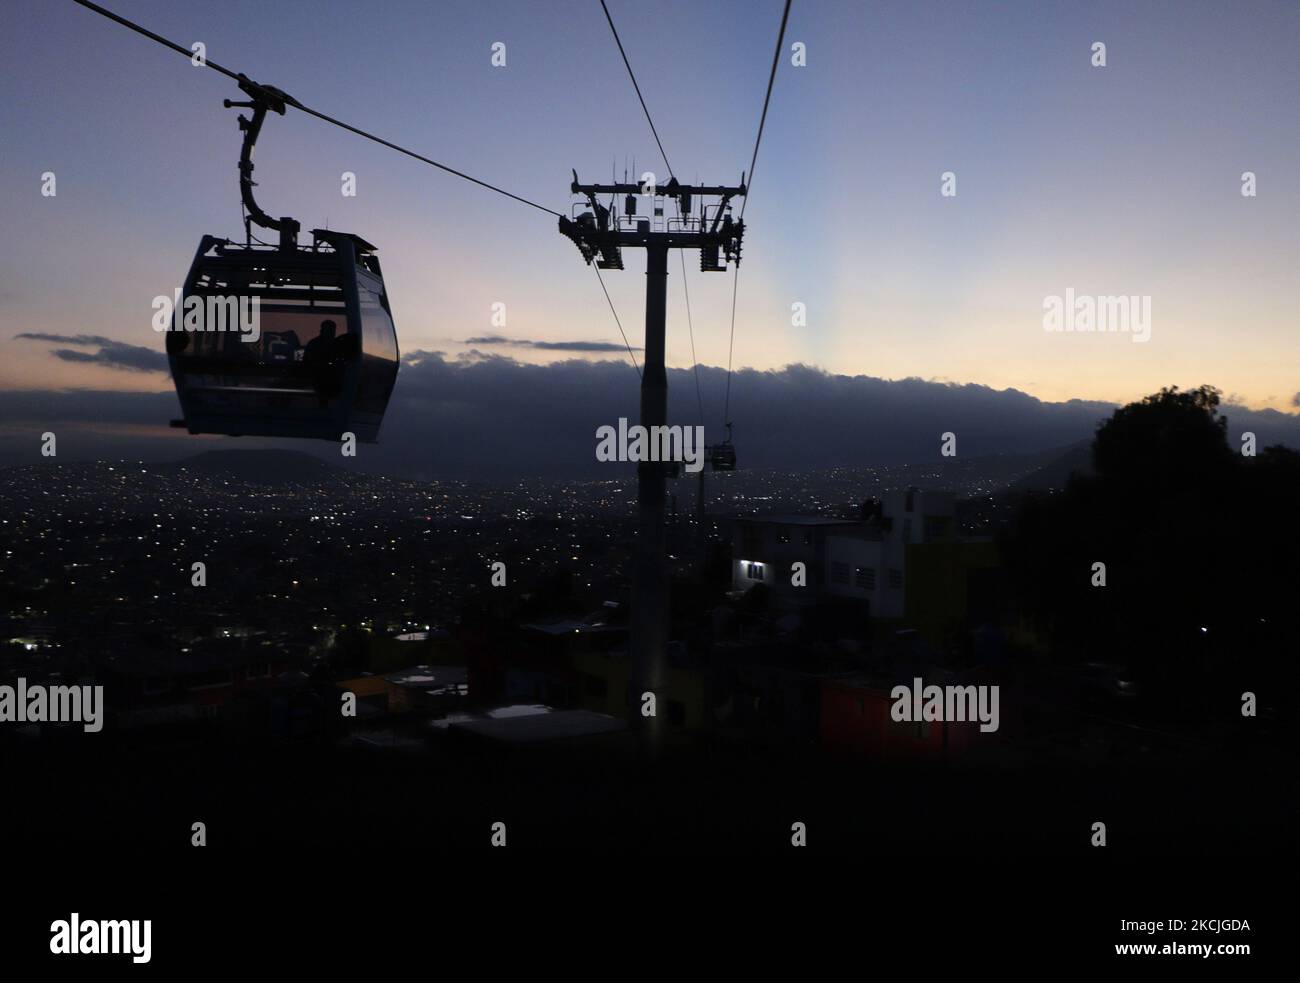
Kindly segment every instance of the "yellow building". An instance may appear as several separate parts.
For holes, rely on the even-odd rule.
[[[573,654],[572,667],[581,678],[581,701],[584,708],[628,720],[632,713],[640,713],[641,701],[639,693],[634,700],[629,693],[631,661],[625,654],[586,652]],[[702,729],[706,723],[707,691],[706,673],[700,668],[668,666],[664,688],[657,697],[656,712],[666,723],[669,731],[693,732]]]

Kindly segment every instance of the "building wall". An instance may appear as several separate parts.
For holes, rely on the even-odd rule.
[[[390,685],[383,676],[374,675],[351,678],[334,683],[341,692],[351,692],[360,699],[369,697],[384,696],[387,701]]]
[[[744,590],[762,582],[786,603],[813,603],[827,597],[866,600],[872,617],[901,620],[906,610],[908,550],[914,546],[955,540],[955,498],[951,492],[906,490],[887,492],[881,499],[881,522],[843,522],[810,525],[783,523],[776,519],[740,519],[736,524],[733,539],[733,589]],[[791,586],[791,565],[798,560],[807,564],[807,587]]]
[[[884,563],[885,545],[882,541],[847,535],[831,535],[827,540],[825,579],[827,593],[831,596],[865,600],[871,616],[891,618],[900,617],[902,612],[902,589],[889,589],[887,572]]]
[[[367,668],[372,672],[380,674],[391,673],[419,664],[455,665],[464,663],[464,654],[459,643],[455,639],[433,636],[419,640],[403,641],[391,636],[371,634],[369,645],[369,662]]]
[[[733,559],[732,580],[734,589],[745,590],[759,583],[764,584],[785,600],[798,603],[811,601],[825,586],[825,557],[827,537],[834,532],[851,530],[855,524],[850,522],[818,525],[805,525],[767,521],[741,520],[736,523],[733,539]],[[804,562],[806,570],[806,587],[795,587],[792,583],[792,567],[795,562]]]
[[[942,491],[897,490],[884,493],[881,499],[884,516],[893,520],[893,538],[900,544],[929,542],[951,537],[954,533],[955,497],[952,492]]]
[[[918,629],[930,644],[941,644],[950,631],[967,629],[970,613],[970,579],[973,571],[992,568],[998,566],[998,555],[995,545],[988,541],[946,542],[917,544],[909,547],[906,569],[906,616],[908,624]]]
[[[628,658],[612,657],[595,653],[579,653],[573,657],[573,668],[579,676],[581,689],[578,699],[582,708],[625,719],[633,712],[640,714],[641,703],[639,697],[633,706],[628,703],[628,688],[630,680],[630,662]],[[664,690],[656,698],[656,713],[672,730],[698,730],[705,724],[706,691],[704,673],[699,670],[669,665],[666,674]]]
[[[822,686],[821,733],[823,746],[829,749],[894,760],[925,759],[960,756],[972,746],[978,736],[987,738],[993,735],[980,735],[978,722],[896,722],[891,717],[892,700],[888,689],[829,679]]]

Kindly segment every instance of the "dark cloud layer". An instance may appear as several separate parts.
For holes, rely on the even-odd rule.
[[[628,350],[627,346],[614,343],[586,341],[563,341],[551,342],[520,339],[512,339],[501,336],[482,336],[464,340],[464,344],[472,345],[529,348],[537,350],[601,353],[622,352]],[[639,347],[633,351],[642,351]]]
[[[219,447],[286,446],[315,453],[338,463],[408,477],[450,477],[498,481],[527,476],[621,477],[630,467],[596,462],[596,428],[638,416],[639,381],[629,362],[572,360],[541,366],[489,354],[470,359],[449,359],[438,353],[414,352],[405,358],[378,445],[362,446],[357,462],[344,461],[324,443],[239,439],[201,440],[177,431],[151,439],[101,435],[109,424],[165,425],[179,413],[172,393],[0,392],[0,417],[9,423],[0,442],[0,464],[39,461],[39,432],[51,428],[60,433],[60,456],[171,459]],[[742,467],[809,470],[841,466],[938,461],[942,433],[955,432],[960,456],[1042,451],[1088,438],[1114,407],[1092,401],[1045,402],[1018,391],[908,379],[892,381],[870,377],[835,375],[799,364],[776,371],[741,370],[732,377],[730,411]],[[1236,447],[1243,430],[1255,431],[1260,447],[1279,442],[1300,447],[1300,416],[1228,406],[1229,434]],[[693,371],[670,369],[669,422],[693,425],[700,422]],[[708,441],[721,439],[726,373],[721,368],[700,367]]]
[[[91,363],[129,371],[168,372],[168,360],[165,353],[146,347],[128,344],[102,336],[92,335],[69,335],[29,332],[16,335],[16,339],[80,346],[76,348],[58,348],[51,353],[56,357],[67,362]],[[80,348],[93,348],[97,351],[84,351]]]

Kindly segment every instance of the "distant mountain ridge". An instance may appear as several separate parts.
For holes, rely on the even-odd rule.
[[[1064,489],[1072,474],[1090,475],[1094,473],[1092,458],[1092,440],[1087,440],[1076,443],[1056,453],[1060,454],[1031,473],[1012,482],[1009,487],[1010,492],[1026,492]]]

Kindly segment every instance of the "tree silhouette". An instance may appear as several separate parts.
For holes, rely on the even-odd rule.
[[[1099,427],[1092,447],[1096,476],[1072,478],[1063,493],[1027,498],[1003,544],[1021,609],[1060,659],[1126,663],[1142,681],[1148,704],[1164,714],[1202,715],[1210,705],[1223,712],[1237,704],[1228,686],[1270,687],[1285,700],[1284,680],[1294,680],[1295,627],[1289,608],[1300,571],[1300,453],[1272,446],[1255,457],[1245,457],[1230,448],[1218,390],[1204,386],[1184,392],[1172,387],[1121,408]],[[1094,586],[1095,563],[1105,564],[1105,587]]]
[[[1205,386],[1182,393],[1174,386],[1121,408],[1099,427],[1093,445],[1094,463],[1098,476],[1115,482],[1142,486],[1145,493],[1168,491],[1222,479],[1233,464],[1233,455],[1227,444],[1227,419],[1218,413],[1221,392],[1212,387]]]

